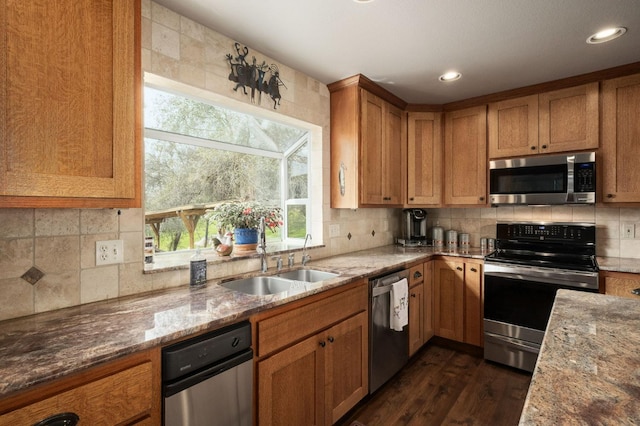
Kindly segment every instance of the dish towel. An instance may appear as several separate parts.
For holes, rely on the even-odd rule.
[[[399,281],[392,284],[390,302],[390,329],[397,331],[402,331],[404,326],[408,324],[408,280],[404,278]]]

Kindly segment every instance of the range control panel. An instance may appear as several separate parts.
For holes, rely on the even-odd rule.
[[[568,243],[595,243],[595,225],[591,224],[548,223],[497,223],[497,239],[507,240],[526,241],[565,242]]]

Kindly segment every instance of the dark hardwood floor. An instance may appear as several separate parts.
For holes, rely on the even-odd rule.
[[[336,424],[343,426],[348,426],[356,422],[369,426],[410,425],[422,426],[435,425],[517,425],[527,392],[531,377],[528,373],[482,360],[482,352],[437,339],[425,346],[412,358],[407,366],[374,394],[368,397]]]

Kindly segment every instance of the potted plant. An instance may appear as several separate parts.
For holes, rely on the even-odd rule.
[[[270,207],[258,202],[252,201],[244,202],[226,202],[216,206],[212,214],[212,218],[217,224],[220,232],[221,229],[228,230],[233,229],[236,244],[255,244],[258,240],[258,229],[260,222],[260,218],[265,217],[265,226],[273,232],[282,224],[281,208],[277,207]]]

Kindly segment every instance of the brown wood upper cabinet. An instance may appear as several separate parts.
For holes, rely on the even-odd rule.
[[[442,165],[443,155],[442,132],[442,114],[431,112],[408,112],[407,137],[407,205],[411,206],[436,205],[442,204]]]
[[[141,195],[140,42],[140,0],[96,0],[79,4],[73,0],[63,0],[52,2],[10,2],[5,0],[0,3],[1,29],[0,53],[2,66],[0,112],[0,207],[140,207]]]
[[[598,148],[599,126],[599,113],[598,82],[554,91],[489,104],[488,120],[489,140],[489,158],[501,158],[537,154],[576,151]]]
[[[486,146],[486,105],[445,113],[444,168],[444,200],[446,205],[487,205],[487,169]]]
[[[602,129],[602,144],[603,196],[601,200],[606,203],[640,202],[640,151],[640,74],[604,81],[602,86],[603,106]]]
[[[355,208],[371,206],[402,207],[403,197],[406,176],[403,172],[406,162],[406,122],[403,110],[360,86],[363,75],[329,85],[331,93],[331,208]]]

